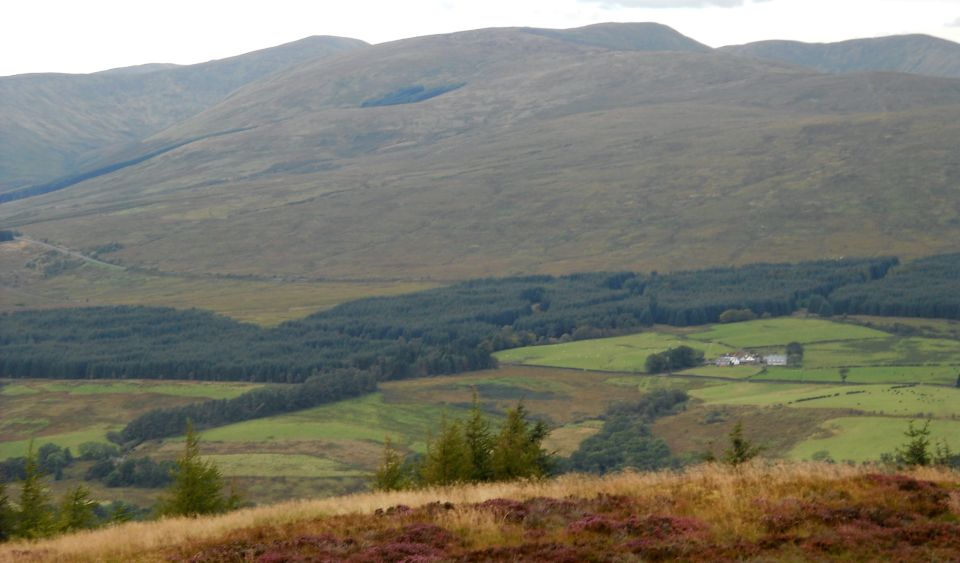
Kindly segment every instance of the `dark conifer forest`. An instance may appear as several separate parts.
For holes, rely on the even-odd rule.
[[[884,277],[897,259],[885,258],[782,264],[766,264],[665,274],[589,273],[559,277],[541,276],[474,280],[447,287],[402,296],[362,299],[267,330],[204,311],[125,306],[16,312],[0,315],[0,375],[5,377],[96,378],[144,378],[301,383],[311,377],[340,370],[359,370],[385,380],[453,373],[492,367],[491,351],[587,334],[598,335],[635,330],[655,323],[682,326],[717,322],[724,310],[749,309],[758,315],[781,316],[794,312],[812,295],[828,296],[842,287],[847,293],[875,288],[879,298],[886,287]],[[911,279],[941,270],[924,268],[915,273],[908,269],[896,277]],[[921,281],[914,281],[916,292],[926,287]]]

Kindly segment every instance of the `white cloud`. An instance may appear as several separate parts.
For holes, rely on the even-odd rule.
[[[598,3],[607,8],[642,8],[657,9],[662,8],[666,9],[671,8],[696,8],[712,6],[723,7],[737,7],[742,6],[748,2],[745,0],[580,0],[581,2],[594,3]],[[754,3],[761,2],[772,1],[770,0],[753,0]]]
[[[0,36],[0,53],[13,54],[0,58],[0,76],[28,72],[85,72],[152,62],[189,64],[253,51],[313,35],[341,35],[378,43],[409,37],[487,27],[518,26],[568,28],[610,21],[652,21],[665,24],[694,39],[715,47],[768,39],[788,39],[821,42],[904,33],[924,33],[960,42],[959,0],[403,0],[269,0],[164,0],[162,11],[149,3],[121,0],[0,0],[0,19],[5,25]]]

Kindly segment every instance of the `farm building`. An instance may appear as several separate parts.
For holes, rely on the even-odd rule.
[[[742,351],[731,354],[726,354],[720,357],[715,360],[715,365],[723,367],[727,366],[750,365],[761,364],[761,358],[754,353]]]
[[[775,366],[787,366],[787,356],[783,354],[771,354],[763,357],[763,361],[766,365]]]

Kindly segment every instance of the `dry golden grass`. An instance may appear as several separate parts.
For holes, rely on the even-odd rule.
[[[0,547],[0,561],[159,561],[169,557],[170,550],[213,541],[235,532],[256,528],[287,529],[295,524],[337,515],[366,514],[400,504],[416,508],[434,502],[452,502],[457,508],[442,515],[440,524],[452,530],[463,532],[465,540],[474,546],[481,547],[512,542],[493,516],[465,505],[496,498],[523,500],[539,497],[560,498],[591,498],[600,495],[623,495],[638,499],[654,507],[669,507],[674,514],[693,516],[713,524],[714,533],[750,539],[759,533],[757,499],[803,498],[844,480],[844,493],[854,500],[871,492],[866,485],[859,489],[854,478],[884,470],[875,466],[854,466],[834,464],[757,462],[737,468],[715,465],[700,465],[681,472],[627,473],[598,477],[572,474],[550,480],[488,484],[385,493],[367,493],[317,500],[305,500],[247,509],[220,516],[200,519],[178,518],[154,522],[132,523],[35,542],[15,542]],[[908,472],[912,477],[955,486],[960,480],[960,472],[942,469],[922,468]],[[951,507],[960,516],[960,501],[954,494]]]

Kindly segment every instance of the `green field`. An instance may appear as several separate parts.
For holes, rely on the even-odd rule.
[[[761,376],[762,366],[752,366],[748,365],[738,366],[717,366],[708,364],[678,372],[678,375],[685,375],[707,377],[738,379],[748,379],[755,376],[767,378],[767,373]]]
[[[784,317],[736,323],[714,325],[706,330],[689,334],[688,338],[705,342],[721,343],[732,348],[760,348],[785,345],[790,342],[798,342],[802,344],[852,340],[862,340],[890,337],[888,333],[856,325],[839,323],[825,320],[790,317]]]
[[[581,341],[553,345],[534,346],[502,351],[495,354],[498,361],[505,363],[619,372],[644,372],[646,359],[650,355],[674,346],[686,345],[704,351],[708,358],[715,357],[732,350],[727,346],[713,342],[704,342],[688,340],[676,335],[657,332],[645,332],[634,335]]]
[[[701,388],[691,391],[691,395],[710,405],[726,404],[764,406],[781,405],[796,408],[847,409],[873,414],[901,417],[905,416],[949,418],[960,414],[960,389],[924,386],[868,385],[836,385],[757,383],[734,383]]]
[[[960,414],[960,389],[954,387],[960,376],[960,341],[952,339],[958,324],[920,319],[878,319],[874,326],[897,328],[898,334],[852,323],[813,318],[789,317],[711,326],[690,332],[666,329],[630,336],[524,348],[498,353],[500,362],[641,373],[646,355],[684,343],[705,351],[708,358],[730,350],[748,350],[783,353],[787,342],[801,342],[804,346],[803,367],[721,366],[708,364],[667,376],[619,375],[607,381],[627,387],[653,381],[702,382],[689,388],[694,401],[690,416],[676,418],[687,434],[702,434],[704,439],[689,438],[665,428],[670,419],[658,423],[666,436],[693,455],[725,436],[704,420],[745,417],[745,422],[776,426],[790,408],[800,411],[789,415],[801,428],[782,428],[773,436],[765,426],[760,433],[776,451],[794,457],[807,457],[817,450],[828,449],[834,459],[876,459],[902,442],[907,418],[930,418],[947,429]],[[817,425],[826,420],[843,419],[843,423],[830,426],[829,438],[818,437],[826,432]],[[871,421],[883,420],[882,431],[875,431]],[[875,437],[863,442],[859,436],[872,432]],[[857,317],[857,323],[870,323],[870,317]],[[846,383],[841,381],[840,368],[846,369]],[[960,433],[952,435],[960,448]],[[855,447],[846,453],[844,448],[853,443]]]
[[[889,336],[885,338],[878,338],[837,342],[816,343],[805,347],[804,367],[813,368],[848,366],[934,365],[949,365],[960,366],[960,344],[955,340],[912,337],[905,338]]]
[[[436,428],[445,411],[449,417],[462,416],[462,407],[451,406],[410,404],[384,404],[382,393],[375,393],[362,397],[291,413],[228,425],[203,432],[203,439],[207,442],[249,442],[322,441],[334,440],[382,442],[388,436],[402,445],[407,445],[418,451],[424,451],[424,441],[429,431]]]
[[[795,459],[810,459],[818,452],[826,452],[829,456],[838,461],[850,460],[858,462],[878,459],[880,453],[891,453],[908,439],[903,435],[908,427],[908,419],[877,417],[844,417],[829,420],[822,424],[822,434],[799,443],[789,452],[788,457]],[[933,420],[930,425],[932,445],[939,440],[946,440],[954,451],[960,444],[960,421],[950,420]]]
[[[299,477],[303,478],[358,477],[367,476],[368,472],[353,470],[326,458],[300,454],[275,454],[246,453],[242,454],[215,454],[204,456],[206,460],[215,463],[225,477]]]
[[[960,366],[946,365],[914,366],[882,366],[877,366],[848,368],[847,383],[861,383],[865,384],[882,383],[922,383],[948,385],[955,384],[960,373]],[[769,367],[766,372],[755,376],[762,379],[789,382],[808,382],[837,383],[841,381],[838,367],[829,367],[817,369],[801,368]],[[708,373],[720,375],[725,368],[716,368],[716,372]]]
[[[53,443],[62,447],[69,447],[76,451],[76,447],[85,442],[105,442],[106,432],[113,430],[119,430],[123,426],[119,424],[110,426],[102,425],[95,425],[87,426],[83,430],[44,435],[40,435],[33,440],[35,448],[42,444]],[[6,459],[12,457],[20,457],[26,455],[31,439],[22,439],[20,440],[5,440],[0,443],[0,459]]]
[[[742,349],[783,353],[786,343],[797,341],[805,345],[802,368],[746,366],[718,367],[710,364],[682,371],[679,375],[714,377],[728,379],[754,379],[805,382],[840,382],[839,368],[848,368],[848,383],[923,383],[954,384],[960,374],[960,341],[945,338],[903,337],[859,325],[813,318],[788,317],[711,326],[707,329],[683,334],[673,330],[644,332],[635,335],[520,348],[498,352],[496,358],[504,363],[622,372],[643,372],[647,355],[684,344],[704,351],[708,360],[727,352]]]

